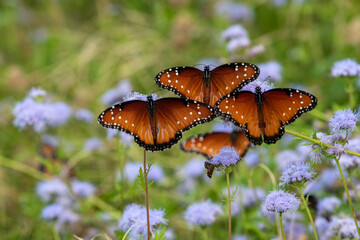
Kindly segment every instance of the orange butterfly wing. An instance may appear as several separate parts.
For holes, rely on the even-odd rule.
[[[264,130],[264,141],[269,144],[274,143],[281,138],[285,131],[284,125],[292,123],[294,121],[303,114],[311,110],[316,107],[317,103],[317,98],[311,94],[301,90],[286,88],[279,88],[270,90],[264,93],[263,104],[263,115],[266,126]]]
[[[215,68],[211,72],[211,84],[210,101],[209,106],[215,106],[216,102],[221,98],[235,91],[241,89],[245,85],[254,80],[258,77],[260,71],[258,67],[252,64],[246,63],[240,63],[234,62],[236,63],[231,63],[225,64]]]

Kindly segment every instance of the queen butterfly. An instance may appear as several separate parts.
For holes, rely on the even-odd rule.
[[[268,144],[274,143],[281,138],[285,131],[283,126],[291,123],[304,113],[313,109],[317,104],[317,98],[311,94],[297,89],[283,88],[272,89],[262,93],[261,88],[256,86],[255,93],[248,91],[243,91],[234,93],[229,97],[225,97],[216,104],[216,107],[222,117],[226,120],[230,120],[236,125],[245,129],[246,136],[253,144],[260,145],[263,141]]]
[[[205,156],[206,158],[211,159],[213,155],[218,154],[221,148],[228,146],[234,146],[238,153],[240,157],[244,156],[247,150],[251,143],[247,139],[243,130],[235,130],[232,132],[216,132],[204,134],[197,135],[190,138],[185,141],[181,143],[181,149],[186,152],[192,152],[201,154]],[[207,174],[210,179],[216,166],[206,161],[205,163],[205,167],[207,170]]]
[[[218,100],[236,90],[241,88],[248,83],[255,80],[258,76],[260,72],[258,67],[252,64],[246,63],[229,63],[217,67],[211,71],[209,66],[204,66],[204,71],[191,67],[176,67],[167,69],[159,73],[155,78],[156,84],[162,88],[172,91],[179,96],[205,103],[213,107]]]
[[[110,128],[115,128],[130,134],[134,136],[134,141],[147,150],[154,151],[160,151],[168,148],[177,143],[182,136],[182,132],[202,123],[212,120],[214,116],[213,112],[213,108],[205,104],[190,100],[178,98],[165,98],[154,100],[150,94],[146,101],[138,100],[129,101],[117,104],[107,109],[99,115],[98,120],[103,127]]]

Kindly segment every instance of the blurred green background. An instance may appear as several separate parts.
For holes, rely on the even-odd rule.
[[[199,0],[122,1],[54,0],[50,1],[32,0],[1,0],[0,5],[0,153],[2,157],[0,169],[0,239],[53,239],[52,228],[39,217],[44,205],[35,194],[35,187],[38,180],[33,173],[24,173],[24,165],[36,170],[39,162],[40,136],[29,130],[20,131],[12,125],[12,110],[16,102],[23,100],[31,87],[41,87],[49,93],[55,101],[64,101],[76,109],[87,108],[97,115],[107,107],[99,101],[101,97],[108,89],[115,87],[120,79],[129,79],[135,90],[147,94],[155,92],[164,96],[174,96],[165,90],[159,92],[153,78],[163,69],[179,65],[193,66],[203,59],[215,59],[221,63],[237,60],[256,64],[269,61],[278,61],[282,67],[282,81],[277,87],[304,86],[319,99],[319,106],[291,128],[310,134],[313,128],[313,119],[323,128],[329,112],[348,106],[348,97],[346,91],[347,83],[330,77],[331,68],[334,62],[346,58],[356,59],[360,54],[360,1],[350,0],[339,1],[333,0],[284,1],[280,4],[267,0],[241,1],[253,11],[253,16],[248,19],[233,20],[226,14],[217,12],[221,0]],[[106,142],[106,150],[82,156],[82,146],[85,140],[91,137],[106,139],[106,132],[95,120],[90,126],[71,120],[67,125],[49,131],[60,138],[59,158],[65,159],[80,158],[74,170],[78,178],[92,182],[98,189],[97,196],[120,212],[127,203],[134,202],[142,203],[143,196],[140,189],[133,188],[123,202],[119,202],[115,181],[116,175],[114,169],[118,167],[117,144],[115,140]],[[181,234],[183,227],[178,202],[169,202],[170,195],[182,203],[217,195],[217,185],[224,186],[223,181],[215,182],[198,192],[188,196],[170,193],[176,181],[169,176],[165,186],[150,188],[150,207],[164,208],[176,233]],[[263,44],[264,52],[252,57],[246,56],[241,52],[227,52],[226,44],[221,37],[222,32],[233,24],[240,24],[248,31],[252,46]],[[158,153],[148,153],[149,161],[163,166],[166,173],[170,173],[190,157],[181,152],[176,144],[171,150]],[[127,151],[127,161],[141,161],[142,149],[134,145]],[[210,124],[204,124],[183,136],[209,131]],[[279,150],[279,145],[271,145],[269,151],[275,154]],[[215,228],[223,227],[226,233],[226,219]],[[188,239],[192,234],[184,233],[179,239]],[[67,144],[71,144],[73,149],[70,153],[65,149]],[[260,177],[256,181],[259,186],[263,185]]]

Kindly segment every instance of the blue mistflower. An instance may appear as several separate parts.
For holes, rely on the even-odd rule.
[[[331,75],[334,77],[338,77],[343,76],[348,77],[359,76],[360,74],[360,66],[356,61],[349,59],[345,59],[340,61],[335,62],[331,70]]]
[[[94,120],[94,116],[92,112],[87,109],[80,109],[75,112],[75,118],[82,121],[89,123],[90,123]]]
[[[206,225],[210,225],[215,221],[217,216],[222,214],[223,212],[219,204],[213,203],[209,200],[205,201],[203,201],[195,203],[189,206],[186,211],[184,215],[184,217],[187,222],[190,226],[193,225],[198,225],[202,226]]]
[[[210,163],[216,165],[220,170],[224,167],[225,168],[227,167],[236,165],[241,159],[239,156],[240,153],[233,147],[227,146],[224,147],[220,149],[218,154],[213,155],[212,159],[211,159]]]
[[[319,214],[329,214],[333,213],[336,209],[336,208],[340,206],[341,202],[337,197],[326,197],[328,198],[324,198],[317,203],[317,209]]]
[[[232,52],[240,48],[245,48],[249,46],[250,44],[250,39],[249,39],[247,30],[243,27],[241,25],[237,24],[237,25],[230,26],[229,28],[222,33],[222,37],[225,41],[229,41],[228,42],[227,48],[229,52]]]
[[[234,21],[247,20],[252,19],[254,16],[254,11],[248,6],[242,3],[237,3],[229,1],[221,1],[216,4],[216,11],[217,15],[226,17],[230,20]]]
[[[299,199],[294,196],[293,194],[286,192],[282,190],[275,190],[268,194],[265,200],[265,208],[267,212],[272,213],[282,213],[290,211],[296,211],[300,204],[300,203]]]
[[[334,217],[336,218],[332,219],[330,226],[330,230],[332,231],[333,235],[338,237],[341,239],[359,239],[359,236],[357,231],[356,226],[353,219],[348,217],[344,218],[340,218]]]
[[[106,105],[111,105],[122,101],[125,96],[130,92],[132,91],[132,87],[130,83],[127,79],[123,79],[125,80],[121,80],[115,88],[109,90],[101,96],[101,102]]]
[[[359,120],[358,114],[354,113],[351,109],[348,109],[344,110],[340,110],[336,112],[335,113],[333,117],[329,120],[329,126],[331,130],[332,133],[336,133],[336,132],[353,130],[356,128],[356,124]]]
[[[257,64],[257,65],[260,69],[260,74],[258,78],[258,79],[262,79],[263,81],[269,77],[270,80],[277,82],[281,81],[282,75],[282,67],[278,62],[274,61],[269,61],[269,62]]]
[[[357,169],[360,165],[360,157],[348,154],[347,154],[340,156],[340,161],[339,161],[342,166],[347,169]]]
[[[203,177],[204,169],[204,160],[196,158],[189,160],[186,164],[180,167],[178,171],[179,176],[184,179],[194,178],[198,178]]]
[[[101,140],[97,138],[91,138],[87,140],[84,144],[84,150],[88,152],[91,152],[92,151],[101,149],[103,146],[103,144]]]
[[[124,232],[128,231],[131,227],[131,229],[129,233],[130,239],[140,239],[140,236],[146,236],[147,232],[147,222],[146,207],[135,204],[131,204],[126,206],[124,211],[122,217],[119,222],[119,229]],[[159,209],[149,210],[150,220],[150,227],[153,232],[155,227],[160,224],[167,224],[167,219],[164,218],[165,212]]]
[[[285,184],[290,184],[294,183],[301,182],[303,183],[312,179],[315,173],[313,171],[308,163],[304,163],[300,162],[298,163],[289,165],[289,166],[282,171],[282,175],[280,178],[281,182]]]
[[[72,181],[72,188],[73,192],[79,196],[84,198],[88,197],[93,196],[96,190],[95,186],[88,182],[76,180],[76,179]]]

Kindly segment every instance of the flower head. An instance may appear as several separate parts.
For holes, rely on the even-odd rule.
[[[281,76],[282,68],[282,67],[278,62],[274,61],[268,61],[270,62],[262,63],[257,65],[260,69],[260,74],[258,78],[264,80],[268,78],[269,77],[271,81],[272,80],[277,82],[281,81],[282,75]]]
[[[278,164],[280,169],[283,169],[291,164],[295,164],[300,162],[304,162],[305,160],[304,156],[303,156],[299,154],[295,151],[291,150],[286,150],[281,152],[276,155],[276,160]]]
[[[124,97],[124,101],[128,101],[137,100],[147,101],[147,99],[148,95],[145,95],[135,91],[129,93]],[[155,94],[151,94],[151,95],[153,99],[154,100],[156,100],[160,98]]]
[[[344,168],[349,169],[354,169],[359,167],[360,165],[360,157],[352,155],[347,154],[340,156],[340,163]]]
[[[336,208],[340,206],[341,202],[337,197],[326,197],[328,198],[324,198],[317,203],[317,209],[319,214],[330,214],[334,212]]]
[[[250,151],[252,152],[247,153],[244,159],[244,160],[246,164],[247,165],[251,167],[252,167],[256,166],[259,162],[259,152],[255,151]]]
[[[213,131],[216,132],[226,132],[230,133],[234,131],[235,127],[233,123],[229,122],[218,122],[213,125]]]
[[[203,176],[204,170],[204,160],[196,158],[189,160],[184,166],[181,166],[179,170],[179,174],[185,179],[192,178],[198,178]]]
[[[335,155],[339,156],[343,154],[344,152],[344,148],[341,144],[337,143],[332,147],[327,149],[326,148],[326,152],[331,155]]]
[[[227,49],[231,52],[236,50],[240,48],[245,48],[249,46],[250,44],[250,39],[249,39],[247,31],[240,25],[234,25],[225,30],[222,34],[222,38],[226,41],[228,41]]]
[[[334,77],[338,77],[343,76],[347,77],[358,76],[360,75],[360,66],[356,61],[349,59],[345,59],[340,61],[335,62],[331,70],[331,75]]]
[[[124,211],[122,217],[119,222],[119,229],[124,232],[128,231],[131,227],[130,233],[129,231],[130,238],[134,238],[137,239],[141,236],[145,236],[147,233],[147,225],[146,208],[142,206],[135,204],[131,204],[126,206]],[[165,212],[159,209],[151,210],[149,213],[150,217],[150,227],[153,232],[156,226],[160,224],[167,224],[167,219],[164,218]]]
[[[85,197],[93,196],[95,192],[96,188],[91,183],[83,181],[75,180],[73,181],[72,182],[72,188],[73,192],[81,197],[87,198]]]
[[[274,88],[274,83],[270,82],[272,81],[268,81],[265,79],[260,79],[258,78],[254,81],[250,82],[250,83],[245,85],[241,90],[244,91],[250,91],[254,93],[256,88],[259,87],[261,88],[261,92],[264,92]]]
[[[287,184],[291,184],[300,182],[301,183],[307,182],[313,178],[315,173],[313,171],[308,163],[304,163],[300,162],[295,164],[291,164],[286,168],[282,171],[282,175],[280,178],[281,182],[286,185]]]
[[[329,120],[329,126],[331,130],[332,133],[334,133],[342,131],[348,131],[353,130],[356,128],[356,124],[359,120],[358,114],[354,113],[351,109],[347,109],[345,110],[340,110],[336,112],[335,113],[333,117]]]
[[[205,200],[207,201],[203,201],[195,203],[189,206],[186,211],[184,217],[188,224],[191,225],[199,225],[201,226],[210,225],[215,221],[217,216],[222,214],[223,212],[219,204],[213,203],[209,200]]]
[[[92,151],[101,149],[103,146],[103,144],[101,140],[97,138],[91,138],[87,140],[84,144],[84,150],[88,152],[91,152]]]
[[[226,146],[220,149],[218,154],[213,155],[212,159],[211,159],[210,163],[215,165],[219,168],[222,169],[223,167],[225,168],[230,166],[234,166],[242,159],[239,157],[239,153],[234,147]]]
[[[53,197],[57,198],[57,197],[66,195],[68,194],[68,190],[66,184],[62,182],[59,178],[54,178],[49,180],[43,181],[37,184],[36,191],[38,196],[45,202],[49,202],[52,198]]]
[[[44,219],[53,220],[59,217],[63,211],[65,207],[59,204],[52,204],[47,206],[42,210],[41,217]]]
[[[122,101],[125,96],[130,92],[132,91],[132,87],[129,81],[125,79],[126,80],[121,80],[115,88],[109,90],[105,93],[103,94],[101,98],[101,102],[106,105],[111,105]]]
[[[300,203],[299,199],[294,196],[293,194],[286,192],[282,190],[274,190],[268,195],[267,196],[265,200],[265,208],[268,212],[279,213],[284,213],[290,211],[296,211],[300,204]]]
[[[75,112],[75,118],[82,121],[89,123],[91,123],[94,119],[93,113],[91,112],[87,109],[80,109]]]
[[[254,11],[251,8],[244,4],[240,3],[231,2],[225,1],[221,1],[217,3],[216,8],[216,13],[221,16],[226,16],[228,19],[233,21],[246,20],[252,19],[254,15]]]
[[[330,228],[332,231],[334,236],[336,236],[342,239],[348,238],[355,239],[359,239],[359,236],[357,231],[356,226],[353,219],[348,217],[344,218],[334,218],[331,223]]]

